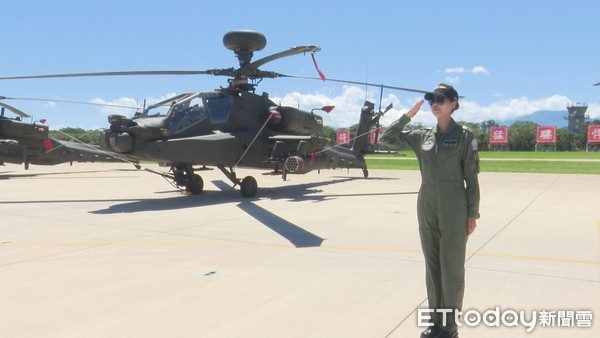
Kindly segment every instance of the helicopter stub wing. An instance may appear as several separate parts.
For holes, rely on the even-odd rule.
[[[277,136],[273,136],[269,137],[269,140],[278,141],[300,141],[302,140],[309,141],[313,138],[312,136],[292,135],[275,135]]]
[[[325,145],[330,143],[330,139],[324,137],[307,135],[276,135],[274,136],[270,136],[269,139],[271,141],[282,141],[288,143],[297,143],[301,141],[305,141],[310,143],[319,147],[325,146]]]
[[[5,146],[9,147],[14,146],[18,146],[19,144],[19,142],[15,140],[9,139],[0,139],[0,146]]]

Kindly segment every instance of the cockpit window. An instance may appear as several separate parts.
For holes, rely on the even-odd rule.
[[[181,94],[176,96],[152,105],[145,109],[145,111],[141,114],[140,118],[155,117],[163,117],[167,115],[171,109],[171,107],[184,97],[190,94]]]
[[[172,109],[171,116],[170,127],[169,129],[171,133],[176,133],[185,129],[207,117],[202,100],[202,96],[197,96],[189,100],[185,100],[176,104]]]
[[[220,95],[216,96],[210,96],[206,97],[206,101],[212,123],[219,123],[226,122],[232,102],[231,96],[225,95]]]

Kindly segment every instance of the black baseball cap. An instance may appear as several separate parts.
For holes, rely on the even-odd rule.
[[[456,109],[458,109],[458,100],[459,96],[457,92],[454,88],[453,86],[447,84],[441,83],[433,90],[435,91],[431,92],[427,92],[424,96],[425,101],[426,100],[430,100],[434,98],[435,97],[444,97],[457,102],[457,106]]]

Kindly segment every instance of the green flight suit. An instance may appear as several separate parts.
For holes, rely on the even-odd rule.
[[[467,238],[467,217],[479,218],[479,206],[480,196],[478,180],[479,162],[477,151],[478,142],[470,131],[460,126],[452,118],[446,133],[438,133],[437,128],[419,129],[408,132],[401,132],[411,119],[404,114],[400,120],[390,126],[384,135],[401,138],[407,142],[415,152],[419,163],[422,181],[418,197],[417,208],[420,238],[426,266],[426,281],[429,309],[433,310],[442,309],[461,310],[464,292],[465,257]],[[438,312],[431,313],[433,323],[452,332],[457,330],[454,311],[446,316],[446,326],[442,325],[442,314]]]

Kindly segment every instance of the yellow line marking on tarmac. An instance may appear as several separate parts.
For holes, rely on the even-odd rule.
[[[233,242],[0,242],[0,247],[80,247],[87,246],[91,247],[100,246],[115,246],[132,247],[136,246],[143,247],[162,246],[166,247],[170,246],[189,247],[265,247],[288,248],[295,248],[290,244]],[[537,256],[513,255],[498,253],[486,253],[478,252],[474,257],[490,257],[519,260],[527,260],[566,263],[596,265],[600,265],[600,261],[596,260],[588,260],[565,258]],[[324,244],[319,247],[312,247],[313,249],[330,250],[355,251],[388,252],[413,253],[421,253],[421,249],[407,248],[377,247],[331,245]],[[600,232],[600,222],[598,222],[598,227]],[[473,253],[466,252],[468,255]]]
[[[570,263],[583,264],[600,265],[600,261],[594,260],[587,260],[564,258],[552,257],[534,256],[512,255],[496,253],[482,253],[480,252],[475,255],[475,257],[480,256],[491,257],[512,259],[519,260],[533,260],[553,262]]]

